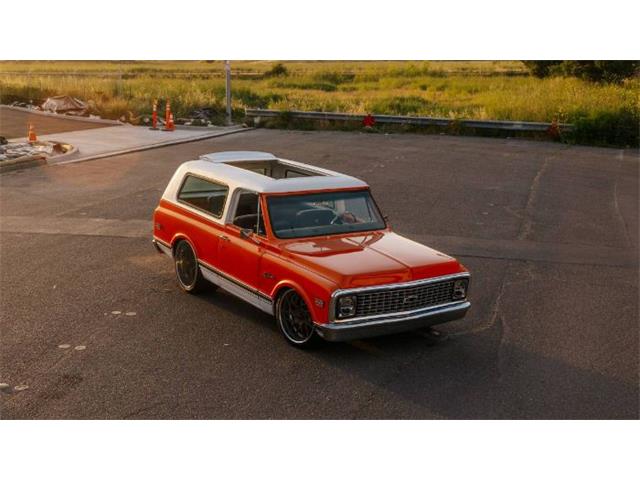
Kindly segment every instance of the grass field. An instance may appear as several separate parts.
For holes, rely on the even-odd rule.
[[[529,76],[523,64],[517,61],[419,62],[347,61],[325,62],[283,62],[288,74],[275,76],[268,73],[276,63],[263,61],[233,61],[233,108],[239,116],[244,108],[268,108],[284,110],[313,110],[337,112],[435,116],[456,119],[489,119],[575,123],[577,128],[572,141],[589,144],[638,145],[638,135],[640,79],[628,80],[622,84],[597,84],[574,78],[559,77],[542,79]],[[176,117],[187,116],[194,108],[211,107],[222,114],[224,107],[223,62],[101,62],[42,61],[38,62],[0,62],[0,103],[9,103],[16,100],[38,103],[52,95],[68,94],[89,101],[95,113],[107,118],[135,118],[150,112],[152,100],[170,98]]]

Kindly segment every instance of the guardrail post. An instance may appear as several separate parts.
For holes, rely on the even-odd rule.
[[[232,125],[232,120],[231,97],[231,70],[230,61],[226,60],[225,63],[225,82],[226,104],[226,121],[227,125]]]

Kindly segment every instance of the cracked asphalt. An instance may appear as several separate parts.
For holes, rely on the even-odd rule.
[[[256,130],[245,133],[82,163],[17,171],[0,175],[0,338],[0,414],[3,419],[243,418],[314,419],[370,418],[385,419],[494,418],[635,419],[639,417],[638,227],[638,151],[568,146],[555,143],[465,137]],[[260,150],[352,174],[367,181],[396,231],[458,257],[472,271],[471,310],[465,319],[441,327],[452,335],[448,342],[432,347],[420,333],[409,333],[300,351],[288,346],[278,333],[273,319],[221,290],[195,297],[178,291],[169,259],[157,254],[150,243],[150,215],[177,165],[200,154],[224,150]]]

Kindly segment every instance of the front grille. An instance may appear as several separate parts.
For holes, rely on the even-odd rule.
[[[415,310],[452,302],[453,300],[453,287],[455,279],[408,287],[401,287],[357,294],[356,316],[368,316]]]

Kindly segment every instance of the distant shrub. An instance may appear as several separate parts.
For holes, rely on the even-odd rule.
[[[538,78],[544,78],[550,75],[550,68],[553,66],[558,65],[562,63],[562,61],[547,61],[540,60],[536,61],[523,61],[524,65],[525,65],[532,75]]]
[[[523,61],[525,65],[533,75],[539,78],[543,78],[551,75],[572,76],[591,81],[620,82],[637,74],[640,66],[640,62],[636,61],[613,61],[605,60],[583,61],[568,60],[566,61]]]
[[[289,72],[288,71],[286,67],[281,63],[278,63],[275,65],[269,70],[264,73],[264,77],[272,77],[287,76]]]
[[[568,136],[569,140],[576,143],[606,146],[624,146],[639,147],[639,136],[640,116],[637,110],[624,109],[617,112],[610,111],[593,113],[576,119],[573,123],[575,128]]]
[[[550,73],[557,73],[567,76],[573,76],[587,80],[601,82],[599,81],[619,83],[625,79],[633,76],[637,73],[640,62],[636,61],[565,61],[560,64],[550,68]]]

